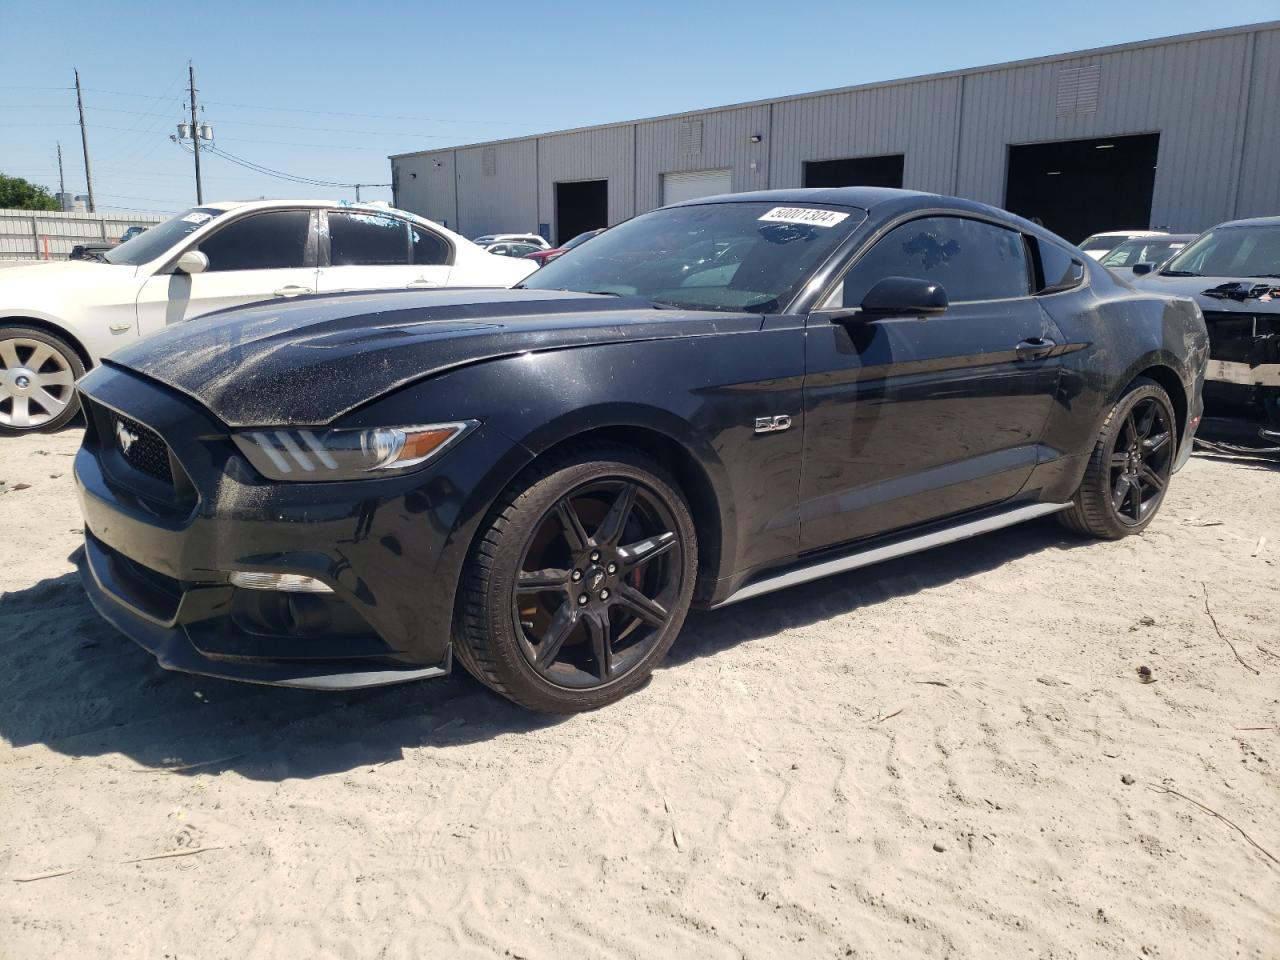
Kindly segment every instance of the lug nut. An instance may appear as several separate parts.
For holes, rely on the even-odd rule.
[[[599,551],[594,551],[589,555],[592,562],[600,560],[600,555]]]
[[[586,605],[588,602],[588,596],[585,594],[581,594],[578,599],[578,605]]]
[[[603,601],[608,599],[610,595],[609,591],[606,589],[600,591],[599,595],[599,599]]]
[[[581,571],[576,569],[572,571],[571,580],[576,583],[581,580],[583,575]]]
[[[617,569],[617,563],[609,563],[606,568],[608,573],[612,574],[616,573]]]

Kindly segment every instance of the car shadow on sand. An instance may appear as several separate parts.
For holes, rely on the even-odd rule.
[[[188,774],[234,771],[248,778],[275,781],[318,776],[402,759],[405,750],[424,746],[457,747],[511,733],[532,735],[565,719],[531,713],[488,692],[460,669],[448,678],[364,691],[341,693],[266,687],[167,672],[149,655],[100,619],[87,601],[75,574],[67,574],[0,597],[0,737],[18,749],[39,743],[70,757],[121,755],[140,768]],[[1022,555],[1086,544],[1052,523],[1041,521],[752,600],[724,611],[693,612],[668,659],[667,669],[786,629],[827,619],[989,570]]]

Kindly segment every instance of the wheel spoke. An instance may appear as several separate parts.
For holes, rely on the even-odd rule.
[[[643,564],[675,548],[678,542],[675,533],[667,531],[628,545],[619,547],[617,551],[625,572],[630,572]]]
[[[35,376],[35,382],[40,385],[45,386],[70,386],[74,381],[74,376],[71,370],[65,369],[54,370],[47,373],[37,373]]]
[[[1124,504],[1130,492],[1132,485],[1128,475],[1122,475],[1116,482],[1113,490],[1112,499],[1112,505],[1114,510],[1118,513],[1122,513]]]
[[[621,584],[617,596],[617,603],[642,620],[654,626],[661,626],[667,621],[668,611],[662,605],[628,584]]]
[[[31,425],[30,421],[27,397],[15,395],[12,400],[11,421],[11,425],[15,427],[22,428],[27,427]]]
[[[1127,431],[1129,440],[1128,445],[1136,443],[1139,437],[1138,431],[1134,415],[1134,411],[1131,410],[1127,415],[1125,421],[1125,430]]]
[[[0,341],[0,359],[5,369],[13,369],[22,365],[19,361],[15,342],[11,340]]]
[[[1130,507],[1130,515],[1133,520],[1137,521],[1141,519],[1141,510],[1142,500],[1141,481],[1135,478],[1130,487],[1126,500]]]
[[[517,593],[537,593],[564,590],[569,576],[568,570],[549,568],[536,571],[521,571],[518,578],[517,587]]]
[[[596,545],[613,545],[619,541],[624,532],[636,500],[637,486],[633,483],[625,483],[615,498],[595,534]]]
[[[1164,489],[1165,484],[1163,479],[1149,466],[1144,464],[1141,469],[1140,474],[1141,480],[1149,487],[1158,492]]]
[[[51,417],[55,416],[59,413],[66,407],[66,403],[55,398],[42,388],[38,388],[32,392],[31,399]]]
[[[536,666],[543,668],[550,666],[555,660],[564,642],[576,624],[578,615],[572,604],[567,599],[555,613],[549,626],[536,650]]]
[[[28,359],[25,365],[28,369],[38,372],[42,366],[54,353],[53,348],[42,343],[37,345]]]
[[[1110,466],[1113,468],[1126,468],[1128,464],[1128,454],[1123,452],[1113,452],[1110,458]]]
[[[584,618],[597,667],[597,674],[600,680],[607,680],[614,671],[614,655],[611,623],[607,609],[592,613]]]
[[[1170,433],[1166,431],[1147,438],[1143,443],[1144,450],[1149,454],[1160,450],[1170,441],[1171,437]]]
[[[563,530],[565,537],[573,551],[578,552],[587,548],[589,540],[576,509],[567,497],[557,503],[555,508]]]
[[[1142,412],[1140,419],[1134,419],[1138,427],[1138,433],[1135,439],[1146,439],[1149,435],[1154,424],[1158,411],[1158,407],[1154,401],[1149,401],[1141,406]],[[1131,412],[1131,417],[1138,412],[1138,408]]]

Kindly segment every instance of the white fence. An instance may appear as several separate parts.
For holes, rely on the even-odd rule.
[[[76,244],[87,242],[117,241],[131,225],[149,227],[167,219],[165,215],[72,213],[0,209],[0,259],[65,259]]]

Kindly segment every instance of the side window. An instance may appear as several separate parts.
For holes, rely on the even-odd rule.
[[[310,220],[309,210],[261,213],[230,223],[199,243],[198,249],[209,258],[209,271],[224,271],[299,268],[307,266],[306,251]]]
[[[410,224],[411,262],[416,265],[443,265],[449,263],[450,248],[448,243],[441,237],[428,229]]]
[[[843,306],[859,306],[870,288],[881,279],[892,276],[917,278],[941,284],[952,302],[1001,299],[1028,296],[1030,275],[1025,246],[1020,233],[980,221],[944,216],[913,220],[896,227],[883,237],[852,267],[843,284]]]
[[[330,253],[330,264],[334,266],[369,266],[408,265],[407,223],[396,218],[378,214],[328,211]]]
[[[1048,241],[1035,239],[1031,242],[1037,247],[1038,261],[1036,284],[1036,293],[1043,294],[1058,292],[1078,286],[1084,280],[1084,265],[1077,257],[1063,247]]]

